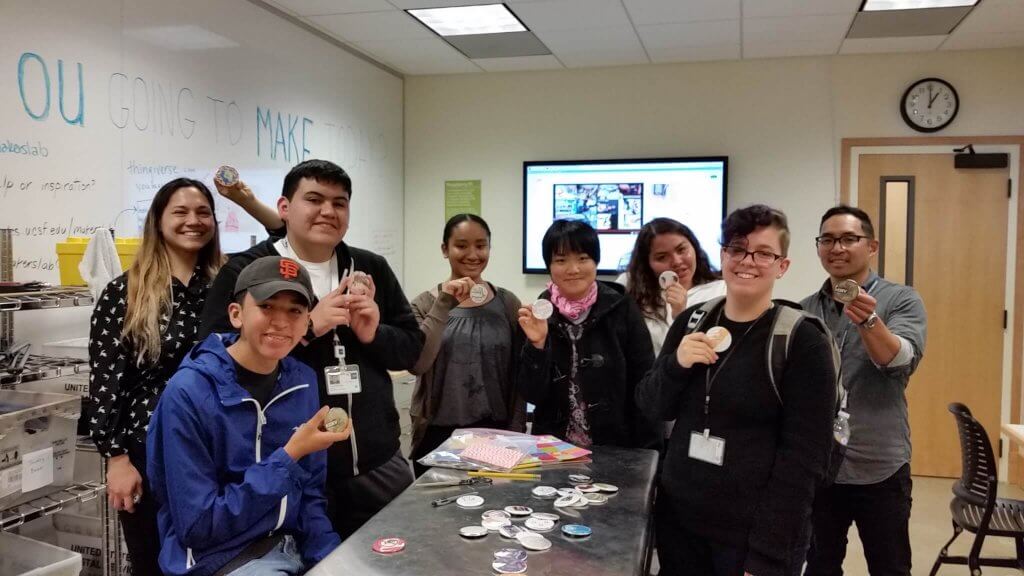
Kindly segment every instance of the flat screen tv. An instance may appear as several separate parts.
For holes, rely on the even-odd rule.
[[[543,235],[554,220],[572,219],[585,221],[598,231],[601,253],[598,274],[613,275],[625,270],[641,225],[657,217],[672,217],[692,228],[716,269],[720,267],[719,239],[721,222],[725,215],[727,187],[727,156],[709,157],[571,161],[527,161],[523,167],[523,273],[546,273],[541,246]]]

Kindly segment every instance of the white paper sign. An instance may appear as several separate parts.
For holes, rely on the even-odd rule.
[[[53,448],[51,447],[33,452],[24,454],[22,465],[22,492],[29,492],[43,487],[53,483],[54,475],[54,461]]]

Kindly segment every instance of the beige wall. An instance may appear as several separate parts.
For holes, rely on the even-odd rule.
[[[820,214],[838,199],[840,138],[919,135],[902,124],[897,103],[904,89],[915,79],[937,75],[950,81],[960,93],[961,110],[955,123],[941,135],[1024,134],[1024,50],[988,51],[743,61],[581,70],[406,78],[405,102],[405,285],[410,297],[445,278],[449,270],[438,249],[443,225],[443,185],[445,179],[482,179],[482,214],[493,227],[493,251],[486,278],[528,299],[537,295],[547,278],[521,275],[522,161],[527,160],[616,158],[726,154],[730,157],[729,209],[761,201],[786,210],[793,230],[792,268],[778,287],[777,296],[796,299],[815,289],[823,278],[812,244]]]

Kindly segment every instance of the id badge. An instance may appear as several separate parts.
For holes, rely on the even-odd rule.
[[[724,461],[725,440],[721,438],[694,431],[695,432],[691,432],[688,456],[693,459],[705,462],[718,466],[722,466]]]
[[[327,393],[331,396],[353,394],[361,393],[361,381],[358,365],[353,364],[351,365],[329,366],[324,369]]]

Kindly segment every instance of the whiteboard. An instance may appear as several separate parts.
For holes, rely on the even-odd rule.
[[[213,191],[212,174],[220,164],[233,164],[262,200],[273,205],[280,195],[283,178],[292,165],[309,158],[331,159],[348,171],[353,181],[350,228],[345,242],[383,254],[402,279],[403,169],[403,81],[246,0],[88,0],[0,0],[0,193],[0,227],[14,229],[14,279],[59,282],[55,245],[69,236],[88,236],[95,230],[115,226],[118,236],[138,236],[152,196],[164,182],[181,176],[204,180]],[[17,341],[48,342],[87,334],[86,310],[15,314]],[[231,203],[218,197],[217,213],[224,251],[238,251],[267,236],[262,227]]]

